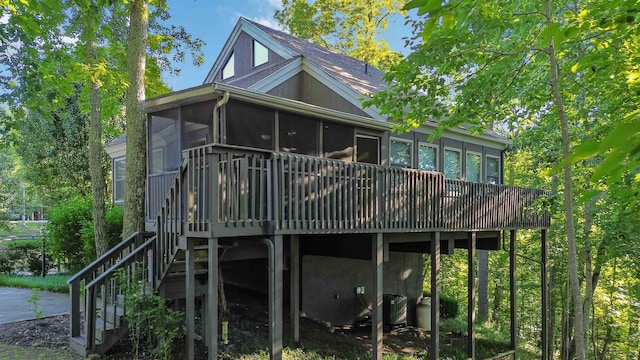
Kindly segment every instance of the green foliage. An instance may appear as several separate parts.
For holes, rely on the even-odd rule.
[[[3,262],[0,266],[0,274],[10,274],[16,272],[28,271],[38,275],[42,273],[42,240],[15,240],[2,243],[0,246],[0,262]],[[51,262],[48,256],[47,271],[51,266]]]
[[[387,42],[380,37],[387,28],[390,18],[397,17],[404,15],[400,2],[387,0],[365,1],[360,0],[355,1],[319,0],[310,3],[304,0],[282,0],[282,10],[277,10],[274,16],[280,25],[287,29],[290,33],[298,37],[369,63],[381,69],[385,69],[399,61],[401,56],[390,48]]]
[[[46,237],[47,247],[53,258],[59,263],[63,265],[71,272],[77,272],[87,264],[86,260],[89,256],[85,256],[83,249],[84,248],[81,236],[82,229],[92,219],[92,205],[90,199],[78,197],[60,205],[49,212],[48,217],[49,221],[47,227]]]
[[[130,278],[125,272],[121,271],[116,274],[116,281],[125,295],[125,304],[127,311],[125,317],[133,345],[134,358],[138,359],[143,352],[153,359],[173,359],[172,352],[174,341],[183,334],[181,326],[184,320],[184,313],[169,308],[165,300],[150,289],[150,285],[145,280],[141,280],[141,266],[137,266],[135,274]]]
[[[442,297],[440,299],[440,314],[442,318],[456,318],[459,313],[459,305],[457,300],[452,298]]]
[[[51,210],[48,216],[49,220],[46,235],[47,249],[55,261],[63,265],[71,272],[77,272],[96,258],[96,252],[93,234],[92,205],[91,199],[79,197],[66,202]],[[110,248],[121,241],[122,217],[122,209],[116,205],[107,212],[108,238]]]
[[[122,241],[123,211],[122,207],[116,205],[109,208],[106,214],[106,219],[108,246],[110,248]],[[84,260],[87,264],[94,260],[97,256],[94,238],[94,226],[93,221],[86,221],[83,225],[80,231],[80,236],[82,240],[83,254]]]
[[[56,274],[58,275],[49,275],[44,278],[38,275],[29,276],[21,275],[0,275],[0,286],[15,287],[33,289],[39,289],[43,291],[49,291],[61,293],[68,293],[69,287],[67,281],[70,276],[68,275]]]
[[[42,250],[42,240],[40,239],[38,240],[16,240],[5,242],[0,244],[0,248],[9,249],[33,250]]]
[[[35,318],[41,318],[43,314],[42,310],[40,307],[40,289],[33,289],[33,291],[32,296],[26,301],[32,306]]]

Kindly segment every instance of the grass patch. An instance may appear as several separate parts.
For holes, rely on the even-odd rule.
[[[13,221],[9,223],[10,229],[8,230],[0,230],[0,238],[6,238],[13,235],[20,236],[33,236],[40,237],[40,229],[44,223],[36,222],[27,222],[23,228],[20,221]]]
[[[11,275],[0,275],[0,286],[15,287],[33,289],[37,289],[62,293],[66,293],[70,290],[67,281],[71,275],[49,275],[45,277],[37,276]]]
[[[46,360],[58,360],[81,359],[83,358],[69,349],[59,348],[51,348],[28,346],[20,346],[0,343],[0,359],[31,360],[41,359]]]

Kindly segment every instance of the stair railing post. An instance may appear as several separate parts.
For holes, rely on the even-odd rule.
[[[95,288],[91,287],[92,288],[85,289],[85,302],[86,300],[85,309],[86,337],[86,349],[88,350],[88,354],[90,354],[94,351],[95,347],[96,316],[95,301]]]
[[[80,280],[76,280],[70,283],[70,296],[71,300],[70,307],[70,334],[71,338],[80,336]]]

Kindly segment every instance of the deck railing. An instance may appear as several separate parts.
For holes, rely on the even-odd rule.
[[[274,153],[241,149],[233,147],[209,145],[184,151],[186,169],[182,183],[183,197],[187,200],[184,219],[189,231],[210,231],[209,226],[224,228],[262,229],[280,233],[308,233],[388,231],[392,232],[490,230],[517,228],[544,228],[549,226],[549,216],[540,205],[547,192],[539,190],[445,179],[441,173],[341,161],[287,153]]]

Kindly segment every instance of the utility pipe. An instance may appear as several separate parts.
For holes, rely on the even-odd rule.
[[[218,109],[227,103],[229,99],[229,91],[224,91],[222,98],[219,99],[214,106],[213,111],[213,122],[212,126],[213,130],[213,142],[215,143],[219,135],[220,137],[219,118],[218,113]],[[222,143],[221,137],[218,142]]]

